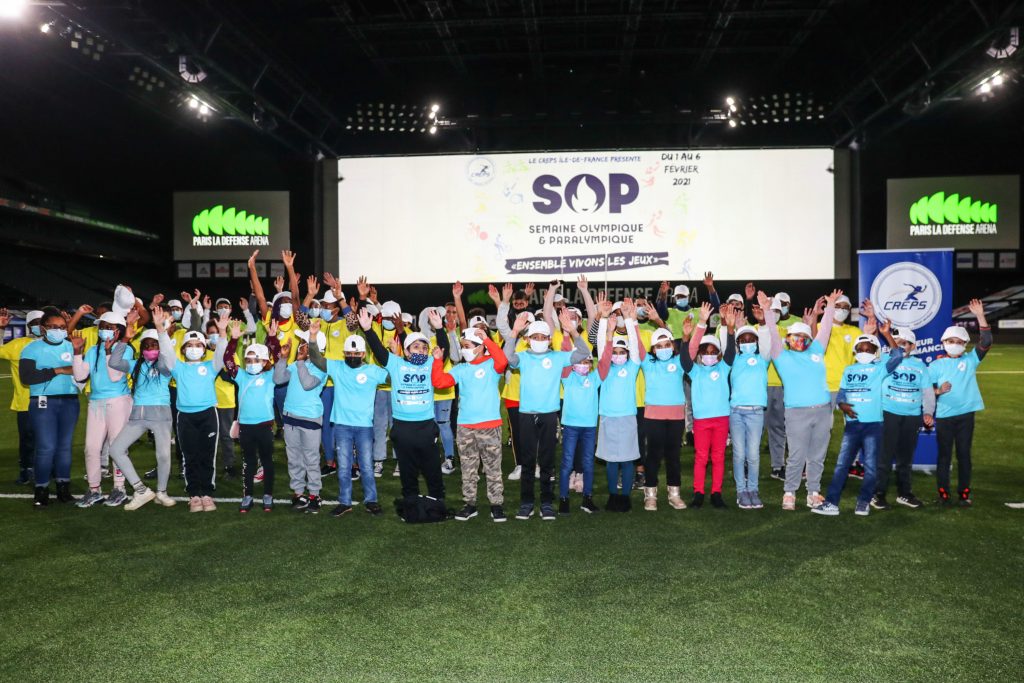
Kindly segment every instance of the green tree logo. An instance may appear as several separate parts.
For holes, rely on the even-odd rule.
[[[962,224],[997,223],[997,205],[993,203],[983,202],[975,200],[968,196],[961,197],[956,193],[947,196],[942,191],[923,197],[910,205],[909,217],[912,224]]]
[[[205,236],[210,234],[219,235],[269,235],[269,218],[257,216],[232,207],[224,208],[221,204],[209,209],[205,209],[194,216],[192,223],[193,234]]]

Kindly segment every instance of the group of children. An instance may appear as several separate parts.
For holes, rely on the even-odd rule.
[[[727,447],[731,442],[737,505],[743,509],[763,508],[758,486],[761,438],[767,430],[773,476],[784,481],[783,510],[795,510],[801,484],[812,512],[835,516],[848,474],[863,474],[855,514],[886,508],[889,471],[896,465],[898,504],[921,507],[910,486],[910,468],[919,427],[936,428],[939,448],[938,493],[940,503],[970,505],[971,446],[975,411],[984,409],[974,373],[993,342],[980,301],[969,304],[982,332],[970,353],[966,329],[950,326],[943,335],[944,355],[927,365],[914,356],[915,334],[876,320],[870,301],[863,303],[864,329],[846,324],[852,303],[836,289],[798,318],[789,314],[789,296],[769,297],[751,285],[720,305],[710,272],[704,277],[710,300],[697,307],[688,287],[662,284],[656,301],[594,299],[583,276],[577,284],[587,313],[568,305],[558,281],[546,289],[540,311],[527,311],[533,289],[489,288],[498,312],[492,328],[481,310],[464,311],[459,283],[448,306],[426,309],[416,320],[393,301],[381,302],[365,277],[357,281],[358,296],[348,299],[332,274],[307,278],[307,295],[300,299],[293,252],[281,253],[289,279],[275,282],[277,293],[268,301],[255,271],[256,251],[248,261],[253,300],[241,300],[239,321],[229,300],[187,295],[165,303],[159,294],[146,306],[124,285],[96,312],[84,305],[73,317],[52,308],[27,314],[28,336],[0,348],[0,356],[12,361],[21,450],[21,483],[34,482],[36,507],[47,507],[53,478],[58,501],[70,502],[71,437],[79,415],[79,391],[88,391],[85,455],[88,489],[77,505],[174,506],[167,490],[174,448],[193,512],[214,511],[219,447],[229,456],[224,473],[234,472],[234,442],[242,448],[242,514],[253,510],[261,482],[263,511],[273,510],[275,428],[284,438],[293,510],[318,513],[325,474],[338,475],[337,517],[353,511],[353,476],[359,477],[366,512],[381,515],[375,479],[382,475],[389,435],[403,494],[395,507],[406,522],[446,518],[444,479],[459,452],[463,505],[453,516],[462,522],[477,516],[479,475],[483,469],[490,517],[505,522],[502,461],[504,401],[520,490],[516,519],[553,520],[570,512],[570,490],[581,492],[580,510],[594,514],[594,459],[605,462],[608,512],[629,512],[634,481],[642,489],[644,510],[657,511],[663,463],[667,505],[685,510],[680,454],[684,439],[691,438],[695,451],[690,508],[727,506],[723,493]],[[155,490],[134,468],[128,448],[149,432],[156,446]],[[842,445],[828,491],[822,496],[822,479],[835,408],[846,417]],[[114,466],[114,488],[104,496],[101,481],[106,457]],[[954,444],[960,468],[956,495],[948,482]],[[789,458],[781,463],[775,452],[780,433]],[[96,327],[80,328],[81,318],[97,312]]]

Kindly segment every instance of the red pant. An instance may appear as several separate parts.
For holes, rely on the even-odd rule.
[[[709,452],[712,464],[712,493],[720,493],[724,479],[725,465],[725,454],[729,429],[729,416],[695,419],[693,429],[695,449],[694,478],[694,492],[705,493],[705,478]]]

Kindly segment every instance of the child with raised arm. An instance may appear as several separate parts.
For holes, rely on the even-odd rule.
[[[789,458],[785,466],[785,477],[782,510],[795,511],[797,495],[806,466],[807,507],[813,509],[825,501],[820,494],[821,480],[832,427],[831,397],[828,391],[824,361],[824,352],[829,340],[834,319],[834,304],[843,291],[834,290],[824,300],[825,305],[817,334],[812,336],[812,328],[804,322],[793,323],[786,331],[785,348],[776,323],[777,314],[771,301],[763,292],[758,292],[758,300],[771,336],[771,357],[784,386],[785,427]]]
[[[563,449],[559,480],[559,514],[566,515],[570,512],[569,494],[570,490],[570,475],[574,470],[578,461],[582,479],[582,495],[581,510],[587,513],[597,513],[599,509],[592,500],[595,450],[597,431],[599,394],[601,379],[594,366],[593,359],[588,357],[563,370],[562,385],[564,396],[561,417]]]
[[[966,508],[972,506],[971,487],[972,462],[971,457],[975,413],[985,409],[976,376],[978,367],[993,344],[992,333],[985,316],[984,305],[979,299],[972,299],[969,304],[969,310],[977,319],[980,334],[978,342],[970,352],[965,351],[971,337],[965,328],[954,326],[948,327],[941,337],[945,354],[935,359],[929,367],[930,378],[936,388],[937,402],[935,420],[939,454],[936,471],[940,505],[947,506],[951,505],[950,486],[950,473],[954,444],[958,466],[958,504]]]
[[[731,385],[729,427],[733,452],[734,477],[737,489],[737,504],[740,509],[762,509],[763,504],[759,496],[759,478],[760,446],[768,400],[767,386],[770,351],[770,336],[766,327],[756,328],[744,324],[736,330],[735,339],[738,352],[733,363],[730,375]],[[736,315],[742,319],[742,311]]]

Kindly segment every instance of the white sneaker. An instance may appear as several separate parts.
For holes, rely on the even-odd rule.
[[[816,508],[824,504],[825,500],[823,496],[821,496],[819,492],[809,492],[806,497],[806,506],[812,509]]]
[[[516,465],[510,473],[507,478],[511,481],[516,481],[520,480],[521,476],[521,466]]]
[[[155,496],[155,501],[160,505],[167,507],[172,507],[176,505],[176,501],[172,498],[165,492],[157,492]]]
[[[400,472],[399,465],[396,464],[396,465],[393,471],[393,477],[398,477],[400,476]]]
[[[796,498],[795,493],[785,492],[783,498],[782,505],[782,509],[786,511],[792,511],[796,509]]]
[[[378,461],[374,463],[373,472],[375,478],[381,478],[383,474],[383,462]]]
[[[534,475],[536,480],[539,480],[540,476],[541,476],[540,471],[539,465],[535,466],[535,475]]]
[[[157,494],[151,489],[147,488],[145,492],[141,493],[135,493],[131,498],[129,502],[124,505],[124,509],[127,511],[133,511],[154,500]]]
[[[445,475],[449,475],[453,473],[455,468],[454,469],[453,458],[445,458],[443,463],[441,466],[441,472]]]

